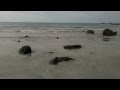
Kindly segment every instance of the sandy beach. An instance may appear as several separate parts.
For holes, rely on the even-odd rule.
[[[120,79],[120,11],[68,11],[30,11],[24,10],[26,11],[21,11],[0,11],[0,79]]]
[[[119,32],[116,36],[102,36],[102,32],[106,28],[102,29],[91,28],[95,31],[95,35],[88,34],[86,33],[87,29],[85,28],[75,28],[75,30],[72,29],[68,31],[63,29],[61,30],[52,29],[35,31],[31,32],[30,30],[18,31],[8,32],[4,30],[0,32],[0,79],[99,79],[120,78],[120,43],[120,39],[119,28],[115,29],[114,28],[111,30]],[[68,57],[76,59],[73,61],[66,62],[62,62],[57,65],[50,65],[49,62],[55,57]],[[27,45],[31,46],[33,53],[30,55],[19,55],[18,51],[23,45]],[[63,47],[66,45],[82,45],[82,48],[77,50],[65,50]],[[104,38],[109,38],[109,41],[103,41]],[[26,35],[30,37],[26,38],[25,37]],[[56,37],[60,37],[57,40]],[[18,42],[19,39],[22,42]],[[48,53],[50,52],[55,52],[53,53]],[[84,31],[86,32],[81,32]]]

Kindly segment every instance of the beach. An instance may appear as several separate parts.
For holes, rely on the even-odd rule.
[[[54,79],[110,79],[116,79],[120,78],[120,30],[119,32],[120,26],[118,25],[105,25],[97,24],[93,25],[85,24],[84,25],[80,24],[47,24],[46,26],[39,24],[29,24],[26,25],[26,23],[20,24],[12,23],[12,25],[8,24],[9,23],[2,24],[4,23],[0,24],[0,79]],[[57,65],[52,65],[48,62],[56,57],[69,57],[75,59],[75,60],[67,62],[62,62]],[[30,55],[22,55],[18,52],[20,48],[25,45],[27,45],[31,46],[32,50],[32,54]],[[108,28],[108,27],[112,29],[113,31],[117,31],[119,33],[115,36],[103,36],[102,34],[104,29]],[[63,47],[66,45],[82,45],[82,48],[81,48],[77,50],[65,50]],[[88,29],[92,30],[91,29],[95,31],[94,35],[85,33]],[[104,41],[105,38],[109,39],[107,40],[109,41]],[[59,36],[59,39],[55,38]],[[29,36],[30,37],[25,37],[25,36]],[[54,53],[49,53],[49,52],[53,52]],[[20,42],[17,41],[20,40]]]

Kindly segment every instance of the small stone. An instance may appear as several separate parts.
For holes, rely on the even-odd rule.
[[[21,42],[19,39],[17,42]]]
[[[59,39],[59,37],[55,37],[58,39]]]
[[[25,36],[27,38],[30,36]]]
[[[51,53],[51,54],[55,52],[49,52],[47,53]]]
[[[94,34],[94,31],[92,30],[88,30],[87,33],[92,34]]]

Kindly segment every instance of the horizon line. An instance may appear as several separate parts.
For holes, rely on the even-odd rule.
[[[99,23],[103,24],[112,23],[113,22],[17,22],[16,20],[17,23]],[[7,23],[7,22],[10,23],[10,22],[13,23],[15,22],[13,21],[14,22],[8,21],[6,22],[1,22],[0,23]],[[114,22],[113,23],[120,23],[118,22]]]

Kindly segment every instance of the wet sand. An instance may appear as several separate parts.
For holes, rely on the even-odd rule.
[[[50,31],[46,33],[29,33],[23,32],[25,33],[17,32],[11,33],[1,32],[0,35],[0,78],[3,79],[9,78],[16,79],[16,78],[23,79],[75,79],[107,79],[112,78],[110,79],[116,78],[120,78],[120,39],[119,30],[117,36],[107,37],[103,37],[102,34],[102,30],[95,30],[94,29],[95,33],[94,35],[86,34],[86,32],[81,32],[83,31],[82,29],[78,31],[62,31],[64,32],[58,31]],[[68,57],[76,59],[73,61],[66,62],[62,62],[57,65],[50,65],[49,62],[55,57]],[[33,51],[34,52],[30,55],[19,55],[18,50],[25,45],[30,45]],[[65,50],[63,47],[66,45],[82,45],[82,48],[77,50]],[[24,38],[25,35],[31,36],[28,38]],[[104,38],[108,38],[108,41],[104,40]],[[57,40],[56,37],[60,37]],[[55,52],[53,53],[47,53],[49,52]],[[17,42],[19,40],[22,42]]]

